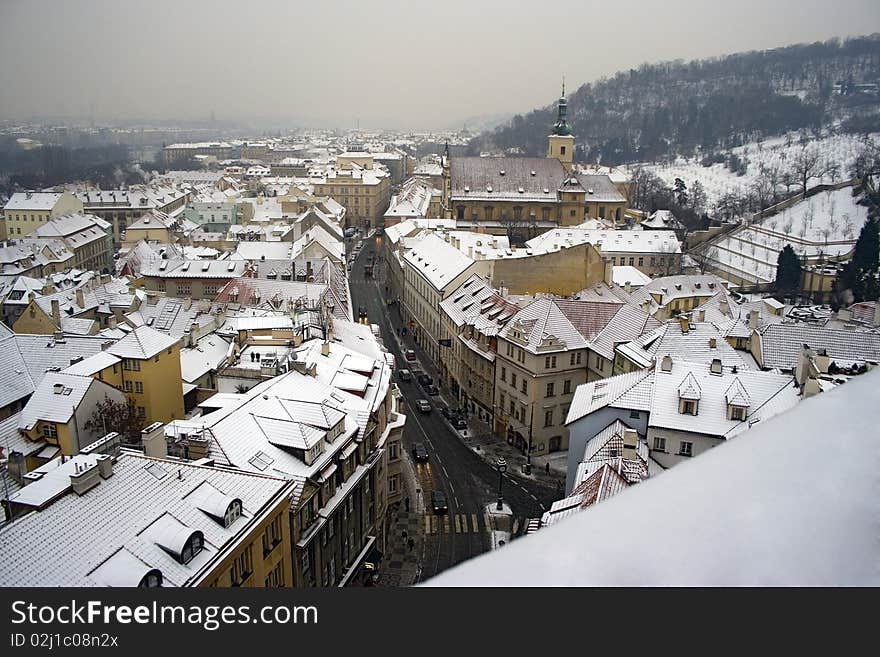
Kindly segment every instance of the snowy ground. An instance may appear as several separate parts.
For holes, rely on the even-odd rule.
[[[710,208],[729,191],[739,195],[745,194],[752,183],[760,176],[762,169],[775,168],[782,172],[788,169],[791,161],[801,148],[796,132],[788,136],[771,139],[758,143],[751,143],[730,150],[748,162],[746,175],[740,176],[733,173],[722,163],[703,168],[700,162],[703,156],[692,158],[679,158],[671,164],[642,164],[643,168],[655,174],[672,187],[676,178],[681,178],[690,190],[696,180],[701,183],[707,196],[707,204]],[[836,181],[847,179],[851,165],[865,144],[861,137],[846,134],[829,136],[810,141],[830,160],[838,164],[840,171]],[[833,182],[829,176],[822,180],[814,179],[809,182],[811,186],[824,182]],[[870,136],[875,142],[880,142],[880,134],[876,133]],[[630,165],[627,169],[631,172],[637,165]],[[790,191],[797,191],[794,186]]]
[[[789,243],[799,255],[814,259],[820,252],[828,256],[842,255],[851,251],[861,228],[867,219],[867,207],[856,204],[857,198],[852,196],[852,188],[848,187],[837,191],[819,193],[775,215],[763,219],[759,224],[739,229],[717,241],[709,248],[710,258],[716,268],[756,282],[774,281],[778,252]]]

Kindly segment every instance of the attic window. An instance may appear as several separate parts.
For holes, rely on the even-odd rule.
[[[467,193],[470,191],[470,187],[469,186],[465,186],[464,188],[464,192]]]
[[[491,193],[493,190],[491,185],[487,185],[486,189],[488,193]]]
[[[499,171],[499,174],[502,176],[506,175],[505,174],[505,169],[504,171],[503,169]]]
[[[545,187],[544,189],[543,187],[543,193],[545,194],[549,194],[549,189]]]
[[[534,177],[535,175],[536,177],[536,171],[532,170],[530,171],[530,175]]]
[[[523,194],[524,192],[524,188],[522,187],[518,187],[518,193]]]

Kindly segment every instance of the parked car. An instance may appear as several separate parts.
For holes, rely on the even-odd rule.
[[[410,362],[414,362],[416,360],[416,356],[415,351],[411,349],[407,349],[404,354],[405,359]]]
[[[435,385],[424,386],[425,392],[430,396],[438,396],[440,393],[438,387]]]
[[[431,376],[424,373],[420,373],[417,378],[419,384],[423,386],[429,386],[433,384],[433,379]]]
[[[452,420],[452,413],[450,409],[444,403],[439,403],[435,405],[439,410],[443,417],[448,420]]]
[[[413,457],[416,462],[427,462],[429,459],[429,455],[426,449],[422,443],[415,443],[412,448]]]
[[[408,381],[412,380],[412,374],[410,370],[406,369],[399,369],[398,372],[398,379],[402,381]]]
[[[423,399],[418,399],[416,404],[421,413],[431,413],[431,405],[427,400]]]
[[[433,490],[431,496],[432,506],[435,514],[442,514],[448,512],[448,504],[445,492],[438,490]]]

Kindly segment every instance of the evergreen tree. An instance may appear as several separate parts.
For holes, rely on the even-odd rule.
[[[841,284],[844,289],[851,289],[854,302],[869,300],[876,300],[880,294],[880,283],[878,283],[878,273],[880,273],[880,225],[876,219],[869,219],[863,226],[855,246],[853,257],[844,270],[841,276]]]
[[[779,292],[790,296],[798,292],[800,288],[801,268],[800,260],[791,245],[786,245],[780,252],[777,261],[777,271],[775,285],[775,289]]]
[[[684,181],[680,178],[675,178],[673,191],[677,205],[684,207],[688,205],[688,196],[687,187]]]

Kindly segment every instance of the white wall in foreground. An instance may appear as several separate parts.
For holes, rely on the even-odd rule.
[[[427,582],[426,586],[571,586],[880,585],[880,512],[880,371],[873,371],[831,391],[808,400],[744,434],[584,512],[487,555],[471,560]]]

